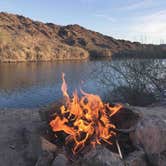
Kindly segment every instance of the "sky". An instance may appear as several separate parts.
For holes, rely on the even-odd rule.
[[[145,43],[162,44],[166,43],[166,0],[25,0],[0,0],[0,11],[8,12],[9,13],[20,14],[38,21],[46,22],[50,22],[61,25],[74,24],[78,24],[87,28],[113,37],[119,39],[124,39],[133,41],[137,41]]]

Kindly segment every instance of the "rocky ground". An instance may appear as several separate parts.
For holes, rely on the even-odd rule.
[[[7,110],[0,110],[0,133],[1,131],[0,138],[0,165],[7,166],[32,166],[36,163],[40,153],[45,147],[41,147],[41,141],[36,133],[38,132],[36,132],[40,127],[42,123],[37,109],[19,109],[11,110],[5,109]],[[155,105],[148,107],[129,107],[135,109],[139,112],[144,116],[153,116],[153,115],[157,116],[165,122],[166,122],[166,105],[164,104],[157,104],[159,105]],[[64,156],[60,156],[60,158],[62,157]],[[55,161],[55,163],[57,162],[59,161]],[[104,153],[106,152],[101,152]]]

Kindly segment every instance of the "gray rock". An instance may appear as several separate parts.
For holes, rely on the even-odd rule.
[[[22,153],[24,160],[28,163],[32,161],[34,161],[34,162],[38,160],[39,164],[37,165],[42,165],[40,164],[42,160],[47,160],[46,163],[50,161],[48,160],[51,160],[51,155],[55,155],[57,151],[57,149],[56,145],[53,144],[47,140],[43,137],[40,136],[38,129],[33,130],[35,131],[29,131],[31,130],[24,129],[24,135],[22,139],[23,139],[24,149],[23,147]]]
[[[47,140],[43,137],[40,137],[41,143],[41,149],[44,151],[55,153],[59,150],[58,149],[56,145]]]
[[[166,149],[166,122],[160,118],[155,116],[147,116],[149,117],[144,117],[144,118],[140,120],[136,127],[136,130],[130,134],[130,137],[134,145],[138,147],[141,147],[145,152],[146,153],[150,163],[154,165],[159,165],[161,166],[163,164],[161,163],[166,163],[166,153],[165,155]],[[163,165],[164,166],[165,164]]]
[[[51,166],[52,163],[54,159],[54,155],[51,153],[46,151],[42,153],[40,157],[39,157],[37,162],[35,166]]]
[[[145,153],[142,151],[134,151],[133,153],[129,154],[129,155],[125,160],[125,165],[128,166],[147,166],[147,163]]]
[[[154,166],[166,166],[166,151],[164,151],[160,153],[149,153],[148,156],[148,160],[149,158],[150,164],[152,164]]]
[[[25,128],[25,129],[22,130],[22,147],[23,145],[21,152],[22,150],[22,155],[24,159],[26,162],[27,163],[31,163],[31,161],[35,162],[41,155],[43,150],[42,151],[41,144],[41,143],[39,135],[37,129],[31,130],[29,130]]]
[[[113,153],[109,150],[101,146],[99,146],[95,148],[85,155],[82,161],[82,166],[94,166],[92,165],[99,166],[123,166],[123,162],[120,158],[118,154]]]
[[[53,162],[51,166],[67,166],[68,161],[65,155],[63,154],[58,154]]]

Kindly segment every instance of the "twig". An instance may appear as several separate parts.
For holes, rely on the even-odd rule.
[[[116,144],[120,158],[123,159],[122,153],[117,139],[116,140]]]

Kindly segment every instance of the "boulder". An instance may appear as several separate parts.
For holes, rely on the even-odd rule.
[[[146,156],[144,152],[142,151],[135,151],[129,154],[129,156],[124,160],[126,161],[124,161],[126,166],[147,166]]]
[[[22,149],[22,155],[26,163],[29,163],[29,165],[33,162],[34,164],[37,160],[36,166],[46,166],[53,160],[55,155],[57,154],[58,150],[57,146],[53,144],[49,141],[40,135],[40,128],[33,130],[29,130],[25,128],[22,132],[23,132],[22,140],[21,144],[24,144],[21,146],[25,146]]]
[[[95,148],[86,154],[83,158],[81,164],[83,166],[93,166],[91,165],[100,166],[123,166],[123,161],[121,160],[119,155],[114,153],[102,146],[99,146]]]
[[[120,129],[129,129],[134,127],[137,123],[141,117],[140,111],[139,113],[138,110],[128,107],[124,106],[126,107],[121,108],[120,111],[119,111],[111,117],[111,121],[114,125],[115,124],[116,127]]]
[[[49,141],[43,137],[42,136],[40,137],[41,143],[41,149],[44,151],[55,153],[59,150],[58,149],[57,146]]]
[[[139,121],[136,127],[135,131],[130,133],[130,137],[134,145],[143,149],[147,155],[148,159],[152,166],[153,165],[164,166],[166,162],[166,122],[162,119],[156,116],[145,116]]]
[[[40,138],[38,132],[38,130],[36,129],[32,130],[25,128],[23,128],[20,135],[21,140],[20,143],[23,146],[21,152],[22,150],[22,155],[24,159],[26,162],[27,163],[31,163],[32,161],[34,162],[41,156],[42,152],[41,144],[40,142]]]
[[[63,154],[58,154],[54,160],[51,166],[67,166],[68,161],[65,155]]]
[[[36,165],[34,166],[51,166],[52,163],[54,159],[54,155],[52,153],[45,151],[44,151],[38,159]]]

